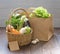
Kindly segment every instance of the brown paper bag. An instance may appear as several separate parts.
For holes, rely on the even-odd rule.
[[[48,41],[53,35],[53,29],[54,31],[53,26],[52,17],[46,18],[40,18],[34,17],[36,18],[29,18],[30,24],[33,30],[33,39],[39,38],[37,39],[44,41]]]

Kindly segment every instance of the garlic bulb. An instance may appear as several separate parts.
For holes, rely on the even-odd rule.
[[[22,28],[21,28],[19,32],[22,34],[25,34],[23,33],[28,34],[31,32],[31,28],[27,26],[26,26]]]
[[[35,44],[39,42],[39,39],[36,39],[34,40],[30,43]]]
[[[19,32],[22,34],[24,34],[26,32],[25,28],[21,28]]]

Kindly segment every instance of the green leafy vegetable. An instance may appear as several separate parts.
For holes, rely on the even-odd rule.
[[[47,10],[48,9],[46,9],[42,7],[40,7],[36,8],[34,11],[33,9],[33,13],[30,14],[30,17],[36,16],[39,17],[47,18],[51,16],[50,12],[49,14]]]
[[[17,14],[13,15],[15,14],[13,14],[10,20],[6,21],[7,26],[9,24],[13,26],[14,28],[18,30],[23,27],[24,21],[25,20],[21,20],[21,15]]]
[[[25,34],[27,34],[31,33],[31,28],[27,26],[25,27],[26,31]]]
[[[19,14],[13,14],[11,18],[16,18],[17,19],[21,17],[21,15]]]

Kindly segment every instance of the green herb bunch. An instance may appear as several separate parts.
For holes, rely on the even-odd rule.
[[[7,21],[6,22],[7,26],[9,24],[13,26],[15,29],[20,30],[18,29],[22,28],[23,24],[24,24],[24,20],[21,20],[21,15],[19,14],[13,14],[11,18],[12,19],[10,19]]]

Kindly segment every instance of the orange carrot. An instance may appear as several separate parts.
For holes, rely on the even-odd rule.
[[[11,33],[16,34],[20,34],[20,32],[15,29],[11,29]]]

